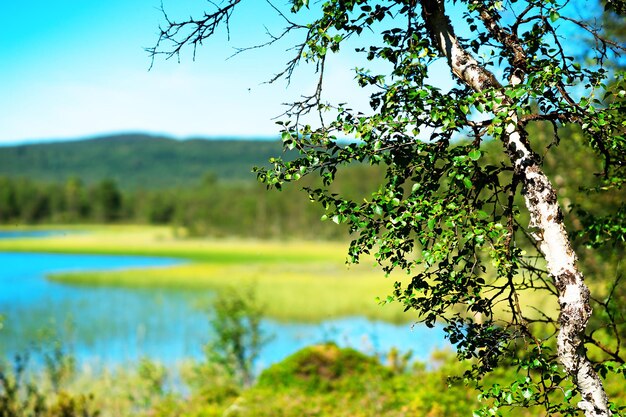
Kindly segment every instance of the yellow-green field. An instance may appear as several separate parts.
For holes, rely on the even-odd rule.
[[[254,286],[258,298],[266,307],[267,316],[280,320],[319,321],[330,318],[357,315],[393,322],[406,322],[412,319],[398,304],[380,305],[375,298],[385,298],[393,289],[393,279],[386,277],[370,260],[360,265],[346,265],[347,244],[343,242],[267,241],[224,239],[217,240],[179,238],[168,228],[132,226],[66,228],[70,233],[45,238],[0,240],[0,251],[161,256],[178,258],[189,261],[181,265],[163,268],[133,269],[118,271],[66,273],[50,276],[51,280],[76,285],[92,285],[135,287],[156,287],[178,289],[209,289],[218,290],[230,287],[240,288]]]
[[[186,289],[209,289],[218,291],[225,288],[254,288],[259,299],[266,307],[266,314],[275,319],[287,321],[293,320],[314,322],[332,318],[356,315],[393,322],[407,322],[415,320],[416,316],[403,312],[403,307],[397,303],[381,305],[376,300],[391,294],[395,280],[409,278],[401,273],[387,278],[371,258],[358,265],[346,265],[347,242],[285,240],[205,239],[188,238],[171,228],[125,225],[121,226],[79,226],[58,228],[69,233],[42,238],[0,240],[0,251],[151,256],[170,257],[188,261],[181,265],[163,268],[130,269],[119,271],[64,273],[50,276],[50,280],[75,285]],[[556,314],[557,308],[556,300],[548,299],[545,294],[520,293],[520,304],[524,307],[531,305],[538,311],[548,314]],[[506,303],[500,303],[497,308],[508,309]],[[6,227],[3,230],[17,230]]]
[[[59,231],[67,231],[67,234],[39,238],[0,240],[0,251],[39,252],[58,253],[151,256],[173,257],[193,261],[223,264],[294,262],[299,263],[315,263],[319,262],[342,263],[345,259],[347,245],[343,243],[284,241],[265,241],[221,238],[223,239],[194,239],[176,236],[175,230],[167,227],[131,226],[92,226],[56,227]],[[51,227],[27,228],[11,228],[5,227],[0,230],[55,230]]]

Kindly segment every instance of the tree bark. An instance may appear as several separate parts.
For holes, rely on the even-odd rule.
[[[530,227],[534,232],[547,263],[547,268],[558,291],[560,309],[558,343],[558,356],[567,373],[573,378],[582,398],[578,405],[587,417],[611,417],[607,397],[600,379],[587,358],[582,338],[591,313],[588,290],[582,274],[577,265],[577,257],[571,246],[563,221],[563,217],[554,188],[540,166],[538,157],[529,146],[524,129],[520,125],[515,110],[508,110],[508,115],[502,138],[507,154],[514,166],[515,172],[523,186],[522,193],[530,215]],[[492,73],[478,63],[474,57],[463,48],[455,34],[445,13],[444,0],[420,0],[422,14],[432,42],[447,60],[454,75],[477,92],[495,88],[496,96],[503,101],[497,112],[509,107],[510,101],[500,90],[502,86]],[[520,72],[524,68],[516,68],[510,81],[514,84],[521,82]],[[516,66],[515,58],[511,65]]]

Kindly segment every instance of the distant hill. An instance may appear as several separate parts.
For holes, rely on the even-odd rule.
[[[73,141],[0,147],[0,176],[24,177],[39,181],[62,182],[71,177],[78,177],[88,185],[106,178],[113,178],[122,189],[148,189],[173,187],[196,184],[210,173],[221,182],[255,180],[251,170],[253,166],[265,165],[270,157],[282,154],[280,141],[256,140],[218,140],[200,139],[178,140],[166,137],[137,134],[126,134]]]

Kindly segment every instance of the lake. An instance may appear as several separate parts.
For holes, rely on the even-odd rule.
[[[16,231],[8,230],[2,230],[0,233],[0,239],[26,238],[36,238],[52,236],[59,235],[65,235],[71,232],[66,231],[46,230],[30,230],[26,231],[22,230],[14,230]],[[74,231],[70,233],[75,233]]]
[[[135,289],[108,287],[71,286],[51,282],[45,279],[46,274],[63,271],[164,267],[182,262],[174,259],[125,256],[75,255],[0,252],[0,313],[5,317],[3,328],[0,332],[0,353],[9,357],[26,349],[35,349],[60,339],[81,363],[120,364],[146,356],[167,364],[172,364],[185,358],[199,358],[202,354],[202,347],[210,337],[207,306],[211,296],[211,292],[155,289]],[[426,360],[433,350],[448,346],[440,329],[429,329],[423,326],[397,325],[354,317],[346,317],[317,324],[295,323],[281,323],[270,320],[263,321],[263,329],[274,337],[262,353],[257,366],[263,367],[280,360],[301,348],[311,344],[332,341],[341,346],[349,346],[371,354],[383,355],[394,346],[402,351],[413,350],[415,358]]]

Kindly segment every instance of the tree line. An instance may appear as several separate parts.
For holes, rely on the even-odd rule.
[[[345,231],[319,222],[324,210],[304,199],[301,187],[287,187],[280,193],[268,193],[263,185],[253,182],[220,182],[215,174],[207,173],[199,183],[184,187],[153,189],[125,189],[113,179],[106,178],[91,184],[73,176],[62,182],[46,182],[25,178],[15,178],[0,176],[0,224],[69,224],[92,223],[104,224],[119,223],[133,223],[176,226],[184,228],[190,236],[241,236],[263,238],[288,237],[317,238],[334,238],[342,235]],[[356,194],[365,189],[366,185],[378,181],[380,172],[375,169],[355,167],[338,182],[337,189]]]
[[[175,226],[184,228],[191,236],[242,236],[262,238],[289,237],[314,238],[338,238],[345,235],[346,230],[330,221],[320,222],[325,210],[304,198],[303,188],[315,189],[321,183],[312,178],[304,178],[299,185],[288,184],[279,192],[268,192],[264,186],[253,181],[222,181],[219,173],[208,171],[202,178],[184,187],[168,187],[141,189],[127,187],[111,178],[104,178],[92,183],[74,175],[63,182],[4,176],[0,176],[0,224],[25,224],[132,223]],[[620,193],[609,198],[600,194],[585,195],[579,193],[579,188],[592,189],[598,186],[598,175],[586,175],[602,172],[602,166],[582,143],[581,132],[571,127],[560,128],[560,136],[571,139],[544,156],[545,169],[553,179],[569,213],[567,220],[573,231],[595,220],[591,213],[597,216],[623,211],[624,194]],[[380,167],[364,166],[352,166],[340,173],[332,188],[333,192],[359,200],[367,199],[372,190],[384,182],[384,172]],[[528,127],[534,136],[534,145],[548,149],[552,141],[552,125],[536,123]],[[498,158],[499,146],[498,142],[488,142],[482,148],[487,163],[495,166],[501,163]],[[597,234],[577,242],[581,248],[598,245],[610,231],[599,229]],[[518,197],[517,205],[524,204]]]

